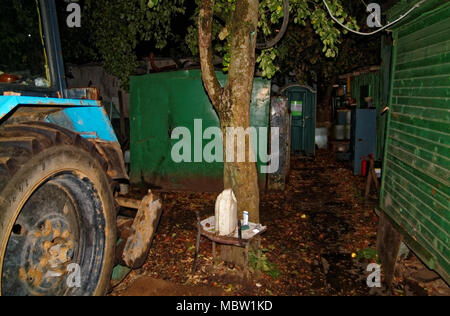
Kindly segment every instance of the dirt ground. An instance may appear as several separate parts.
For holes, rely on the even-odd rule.
[[[211,242],[202,237],[198,266],[195,274],[191,273],[195,253],[196,225],[195,211],[199,211],[203,219],[214,214],[216,194],[204,193],[163,193],[164,209],[161,221],[146,263],[141,269],[132,271],[122,283],[113,289],[111,295],[236,295],[265,296],[270,295],[285,296],[322,295],[450,295],[449,287],[443,281],[427,271],[419,260],[410,252],[399,263],[392,291],[369,288],[366,283],[369,274],[366,270],[367,264],[376,261],[376,235],[378,218],[374,211],[376,196],[372,196],[370,201],[364,206],[363,195],[365,179],[353,176],[347,163],[337,162],[333,153],[319,150],[315,159],[292,158],[289,181],[285,192],[269,193],[261,196],[260,216],[262,224],[268,226],[268,230],[262,237],[262,255],[258,260],[254,253],[250,253],[250,265],[254,268],[249,280],[244,282],[242,267],[222,262],[213,266]]]

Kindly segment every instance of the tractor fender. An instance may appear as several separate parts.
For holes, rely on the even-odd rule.
[[[128,175],[125,166],[122,150],[107,114],[99,101],[95,100],[54,98],[23,96],[0,96],[0,126],[7,121],[17,108],[22,107],[29,107],[35,109],[33,117],[27,120],[35,121],[38,120],[68,129],[78,134],[93,144],[99,153],[108,165],[108,174],[112,179],[117,180],[121,179],[128,180]],[[36,113],[41,112],[40,108],[44,109],[54,108],[54,111],[45,114],[43,118],[36,119]]]

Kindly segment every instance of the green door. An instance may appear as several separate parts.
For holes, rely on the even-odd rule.
[[[304,150],[305,146],[304,142],[305,140],[305,118],[303,114],[303,108],[306,107],[306,92],[298,92],[296,91],[291,94],[291,101],[290,101],[292,120],[292,135],[291,144],[293,152],[300,152]]]
[[[284,89],[282,94],[288,97],[290,106],[292,132],[291,137],[291,151],[295,153],[299,153],[310,156],[315,156],[315,123],[316,101],[316,93],[309,87],[297,85],[293,85]]]

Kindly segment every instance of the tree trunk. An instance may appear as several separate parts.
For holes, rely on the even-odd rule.
[[[227,128],[242,128],[246,130],[250,125],[250,106],[254,76],[255,64],[255,53],[258,17],[258,0],[237,0],[235,10],[232,15],[229,27],[231,36],[231,46],[230,50],[231,56],[228,78],[225,87],[221,87],[216,77],[212,60],[213,55],[211,42],[212,38],[211,31],[213,14],[214,0],[202,0],[199,18],[199,48],[203,82],[206,90],[219,117],[224,138],[224,189],[232,188],[236,196],[238,203],[239,218],[242,218],[242,211],[248,211],[250,221],[259,223],[259,198],[258,175],[255,163],[250,161],[248,151],[253,151],[253,147],[248,140],[246,162],[229,162],[231,157],[227,156],[227,148],[226,135]],[[235,153],[237,148],[237,142],[235,142]]]

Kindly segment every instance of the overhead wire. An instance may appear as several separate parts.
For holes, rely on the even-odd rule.
[[[342,27],[350,32],[360,35],[366,36],[370,36],[382,31],[399,22],[405,18],[413,11],[425,2],[427,0],[422,0],[417,3],[405,13],[392,22],[389,23],[383,27],[375,31],[366,33],[357,31],[350,28],[345,25],[336,18],[331,11],[326,1],[327,0],[323,0],[328,12],[334,21],[340,25]]]

